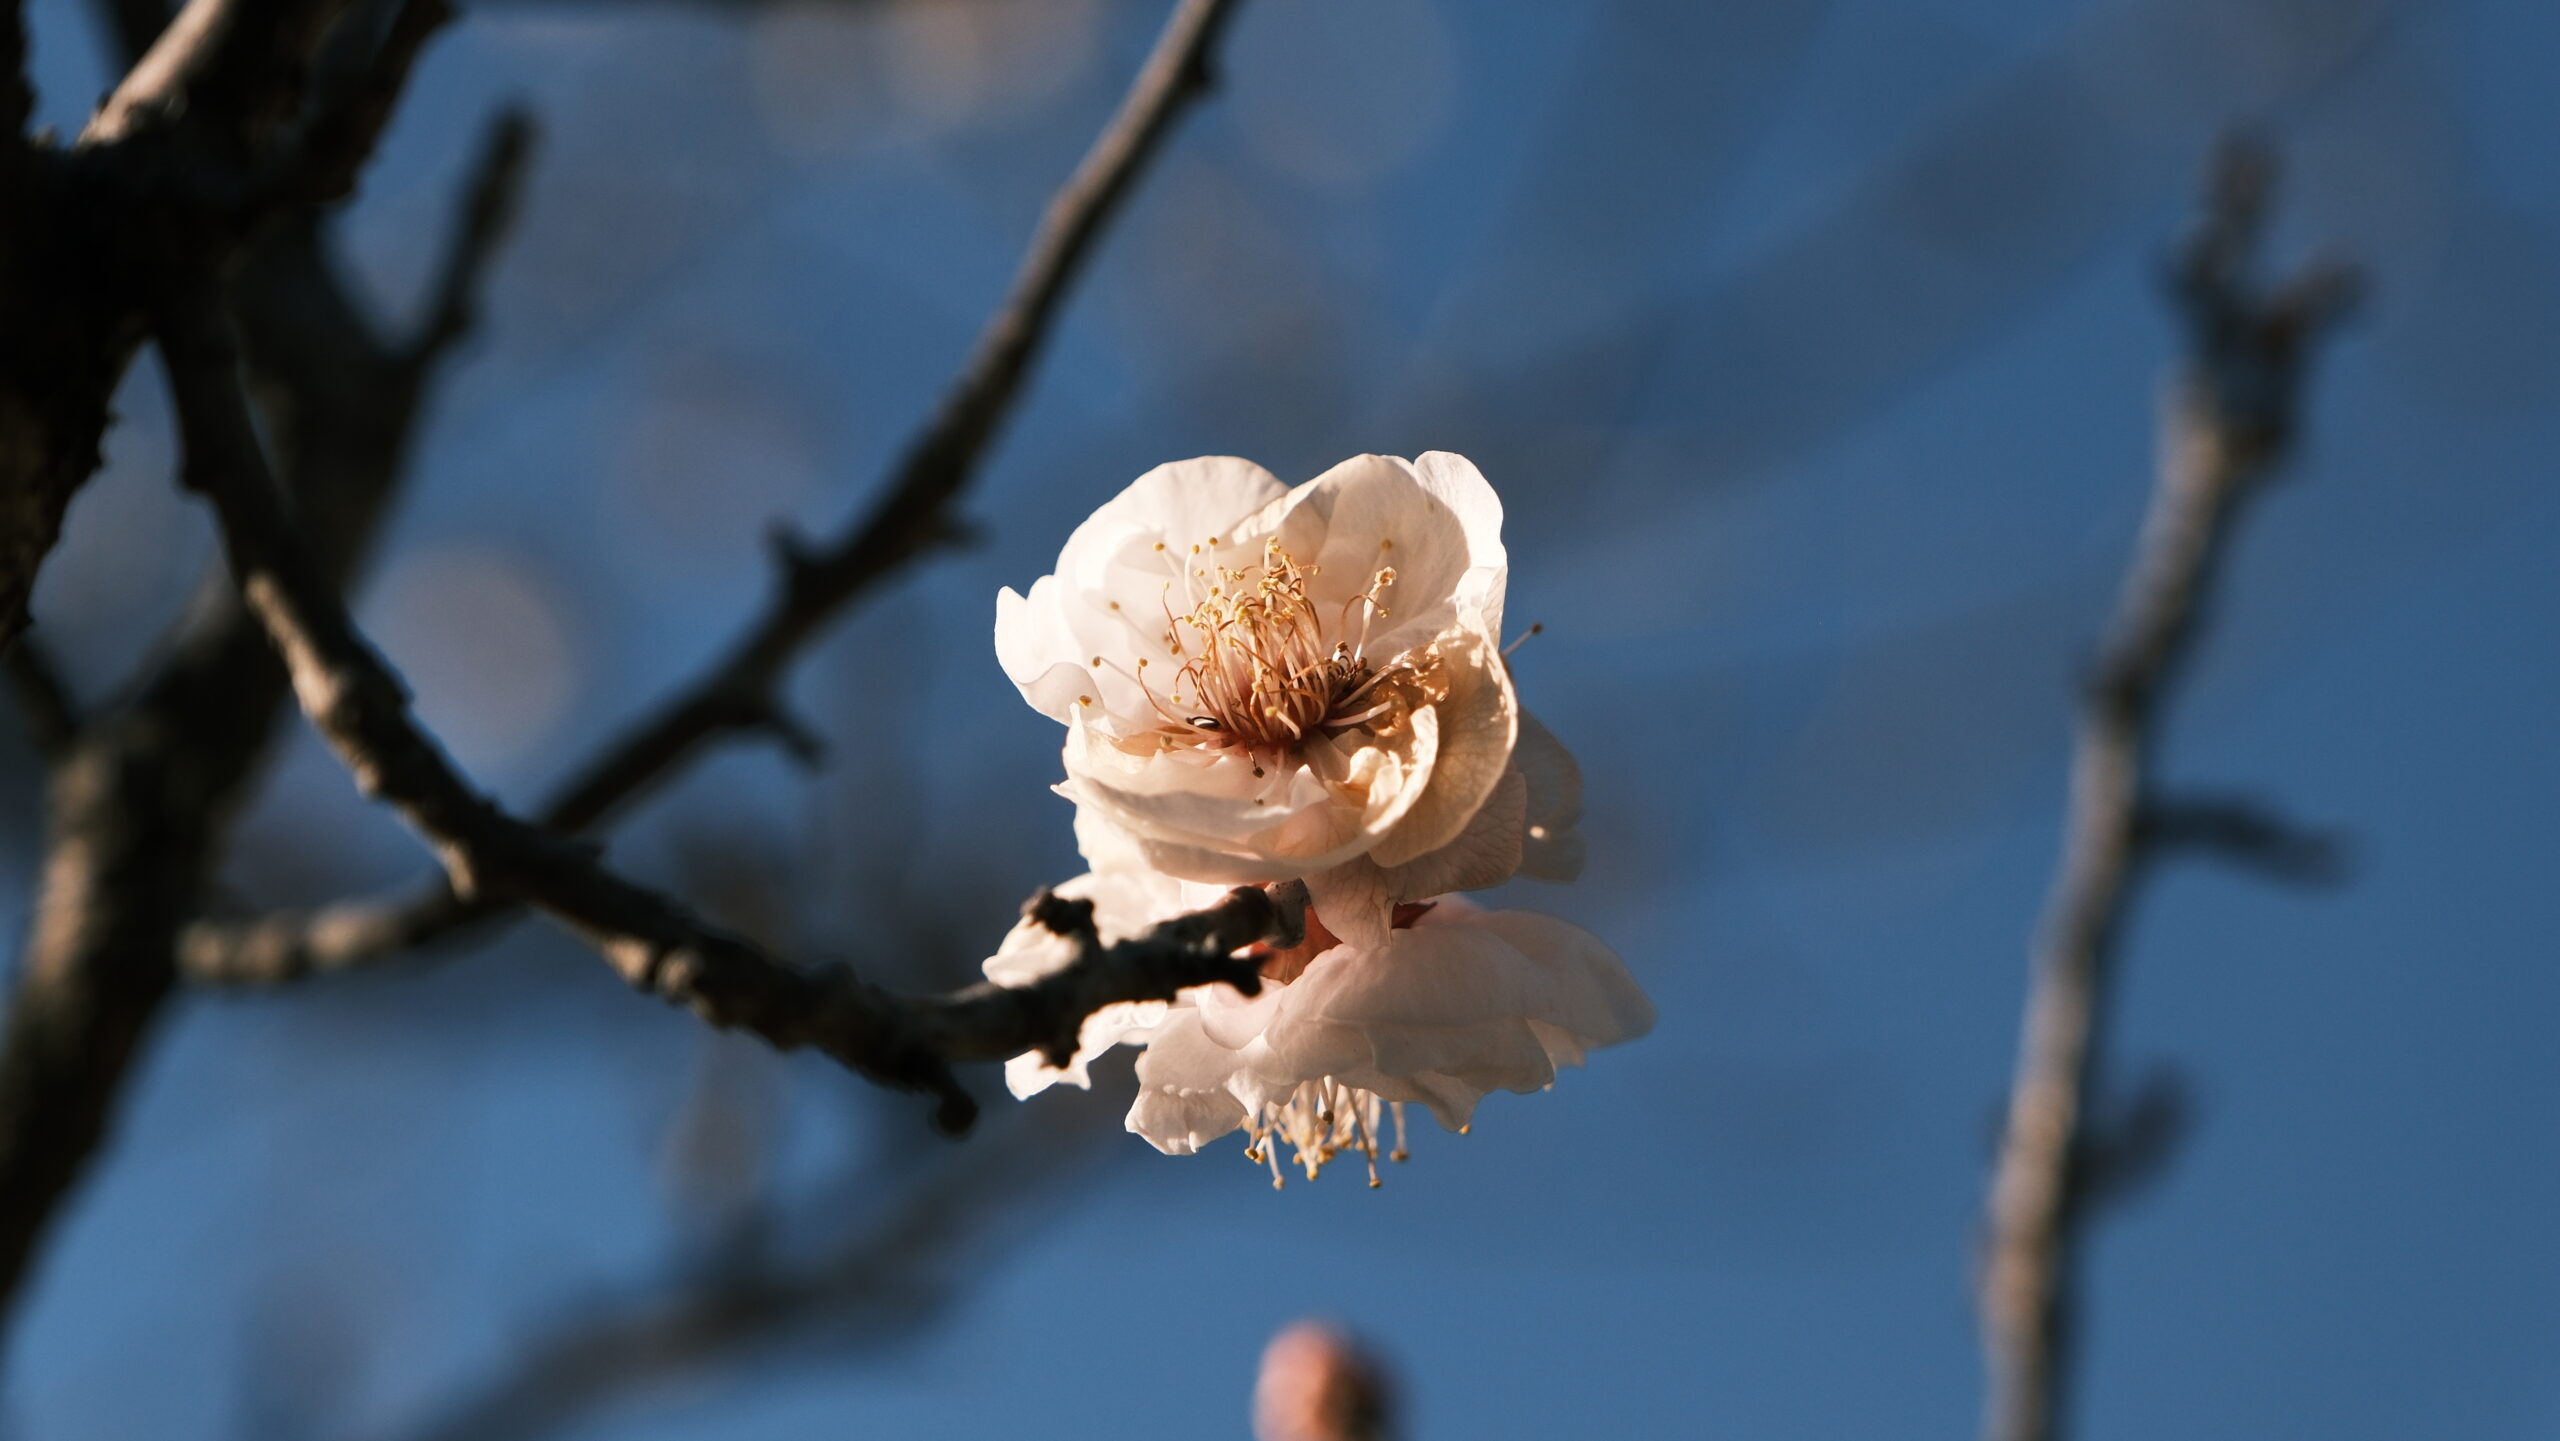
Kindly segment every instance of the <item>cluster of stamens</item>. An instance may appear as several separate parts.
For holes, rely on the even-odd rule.
[[[1323,1166],[1346,1152],[1360,1154],[1366,1161],[1370,1187],[1382,1185],[1377,1165],[1382,1149],[1382,1123],[1391,1120],[1395,1144],[1384,1153],[1390,1161],[1406,1160],[1404,1104],[1384,1102],[1377,1094],[1325,1077],[1301,1083],[1285,1102],[1267,1102],[1245,1122],[1250,1142],[1244,1154],[1249,1161],[1268,1164],[1275,1190],[1285,1185],[1276,1146],[1285,1141],[1293,1147],[1295,1161],[1310,1181],[1317,1178]]]
[[[1396,580],[1393,568],[1380,566],[1368,587],[1344,602],[1328,643],[1322,617],[1307,588],[1318,568],[1299,565],[1275,539],[1270,539],[1259,564],[1242,569],[1189,564],[1203,549],[1195,545],[1165,588],[1163,646],[1179,664],[1168,697],[1160,699],[1146,682],[1142,658],[1137,680],[1165,724],[1167,740],[1245,748],[1257,754],[1285,752],[1311,736],[1332,734],[1379,720],[1396,710],[1396,700],[1379,689],[1390,673],[1370,663],[1365,653],[1370,626],[1389,613],[1380,600]],[[1174,611],[1177,584],[1188,610]]]

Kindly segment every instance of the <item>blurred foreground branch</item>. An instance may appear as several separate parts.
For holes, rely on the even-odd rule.
[[[789,717],[780,694],[782,678],[800,651],[851,604],[922,555],[962,534],[954,509],[1005,419],[1093,245],[1178,117],[1211,87],[1213,50],[1238,0],[1181,0],[1112,119],[1049,206],[1003,302],[982,332],[939,408],[896,466],[884,494],[840,534],[822,544],[784,535],[774,542],[779,579],[763,611],[721,656],[576,772],[539,814],[541,826],[563,836],[589,831],[723,734],[763,731],[805,751],[807,730]],[[469,897],[446,882],[410,895],[236,921],[209,921],[192,929],[183,948],[191,979],[222,984],[265,984],[354,965],[428,942],[512,909],[509,896]]]
[[[297,143],[305,135],[326,135],[328,160],[360,161],[386,122],[414,51],[449,15],[439,0],[401,0],[382,44],[346,43],[367,57],[398,61],[372,68],[367,86],[324,90],[311,105],[313,65],[354,0],[193,0],[134,63],[71,146],[22,134],[27,94],[15,5],[4,24],[9,123],[0,139],[0,182],[9,218],[0,246],[0,652],[9,648],[28,621],[27,601],[72,497],[97,468],[111,399],[142,338],[153,293],[174,265],[227,265],[283,214],[352,185]]]
[[[538,906],[584,936],[631,985],[685,1005],[711,1024],[748,1030],[781,1049],[813,1048],[882,1083],[936,1095],[938,1124],[957,1132],[975,1120],[976,1104],[950,1070],[954,1062],[998,1059],[1037,1048],[1061,1063],[1073,1053],[1083,1018],[1111,1002],[1168,998],[1187,986],[1225,982],[1250,995],[1259,989],[1258,963],[1233,953],[1269,938],[1295,936],[1306,897],[1241,886],[1217,904],[1106,947],[1094,930],[1090,906],[1042,893],[1031,916],[1079,944],[1077,961],[1028,988],[978,986],[939,998],[898,998],[841,969],[821,972],[791,966],[742,937],[710,927],[670,898],[606,869],[592,848],[510,815],[475,789],[413,717],[401,683],[355,626],[329,577],[306,548],[273,483],[239,378],[236,348],[209,277],[169,298],[154,329],[178,415],[185,484],[210,502],[237,589],[283,657],[300,707],[369,797],[388,803],[436,851],[458,896],[498,896]]]
[[[233,295],[288,491],[324,572],[337,584],[355,570],[398,479],[443,346],[421,347],[381,336],[336,274],[321,213],[311,204],[260,190],[333,5],[201,0],[162,33],[139,5],[116,6],[117,33],[136,63],[78,144],[67,152],[28,146],[19,157],[35,176],[11,225],[0,306],[9,318],[57,328],[9,332],[10,361],[41,367],[59,425],[46,442],[86,446],[53,475],[75,484],[95,462],[95,435],[150,296],[180,270],[240,262]],[[264,754],[287,688],[266,636],[218,578],[129,693],[84,718],[61,710],[52,759],[47,848],[34,919],[0,1040],[0,1301],[16,1295],[43,1231],[104,1135],[125,1079],[174,982],[177,931],[200,908],[230,815]],[[516,191],[524,147],[522,121],[505,123],[477,169],[470,208],[494,235]],[[401,70],[379,70],[366,107],[335,122],[350,145],[380,127]],[[41,705],[38,658],[22,648],[13,663],[21,693]],[[342,34],[334,48],[350,62],[371,66],[365,46]],[[405,33],[414,45],[438,16],[421,11]],[[476,260],[459,283],[477,284]]]
[[[2316,266],[2283,285],[2261,290],[2253,273],[2273,174],[2267,156],[2235,144],[2220,158],[2200,231],[2181,256],[2173,280],[2192,348],[2170,391],[2156,485],[2137,550],[2085,698],[2074,755],[2064,850],[2036,945],[2014,1086],[1994,1184],[1980,1287],[1989,1390],[1985,1428],[1987,1441],[2047,1441],[2060,1435],[2074,1240],[2089,1208],[2085,1098],[2095,1074],[2109,966],[2146,849],[2169,837],[2145,819],[2166,814],[2151,803],[2151,765],[2166,698],[2191,648],[2238,512],[2288,454],[2299,420],[2299,392],[2312,346],[2353,297],[2354,277],[2337,266]]]

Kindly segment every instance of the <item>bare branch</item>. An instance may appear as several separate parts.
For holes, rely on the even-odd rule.
[[[2212,855],[2284,883],[2305,886],[2333,886],[2345,880],[2348,870],[2346,838],[2333,832],[2303,828],[2260,802],[2233,796],[2178,796],[2147,801],[2137,821],[2136,841],[2154,855],[2187,850]]]
[[[411,715],[402,685],[357,629],[322,569],[303,548],[271,478],[239,382],[237,353],[209,284],[174,297],[156,332],[180,423],[186,484],[211,502],[236,586],[283,656],[299,705],[369,797],[386,802],[434,848],[458,896],[518,899],[543,909],[584,936],[632,985],[688,1007],[712,1024],[748,1030],[782,1049],[813,1047],[881,1083],[934,1093],[944,1129],[965,1130],[977,1108],[949,1069],[954,1062],[998,1059],[1035,1047],[1064,1060],[1086,1015],[1116,1001],[1169,998],[1187,986],[1226,982],[1251,995],[1260,986],[1256,963],[1234,952],[1293,928],[1305,896],[1289,904],[1258,888],[1239,888],[1218,904],[1107,948],[1097,944],[1088,908],[1043,895],[1039,917],[1081,943],[1079,961],[1030,988],[975,987],[944,998],[897,999],[847,973],[800,970],[693,916],[669,898],[614,874],[586,846],[509,815],[472,787]]]
[[[536,142],[536,129],[529,112],[511,107],[491,123],[472,171],[473,179],[443,255],[423,320],[404,348],[412,365],[429,365],[475,327],[486,271],[504,234],[510,229],[521,200],[524,179]]]
[[[1992,1441],[2046,1441],[2058,1435],[2072,1245],[2084,1209],[2077,1201],[2084,1095],[2095,1072],[2102,992],[2142,850],[2148,772],[2165,693],[2191,646],[2238,508],[2283,460],[2296,427],[2300,387],[2310,346],[2353,292],[2345,271],[2318,267],[2290,285],[2263,292],[2253,278],[2271,168],[2262,153],[2236,145],[2221,159],[2202,228],[2175,270],[2176,294],[2189,324],[2191,352],[2172,390],[2153,501],[2086,700],[2075,748],[2064,850],[2033,957],[2031,985],[2002,1149],[1992,1191],[1980,1296],[1990,1392],[1984,1434]]]
[[[717,736],[757,730],[790,739],[778,693],[782,676],[799,651],[847,607],[911,561],[960,532],[952,512],[1007,414],[1092,244],[1180,114],[1208,89],[1214,47],[1238,0],[1182,0],[1110,122],[1049,207],[1003,304],[985,328],[938,411],[895,468],[885,496],[824,546],[784,536],[774,546],[780,579],[763,612],[721,656],[572,777],[539,814],[543,825],[563,835],[589,831]],[[449,884],[386,900],[340,904],[306,916],[280,915],[238,925],[213,922],[197,928],[187,942],[191,973],[211,982],[272,981],[344,969],[383,954],[375,946],[414,946],[505,913],[501,898],[465,899]]]
[[[1099,234],[1183,110],[1209,87],[1211,50],[1236,9],[1236,0],[1182,0],[1115,115],[1047,209],[1007,297],[982,333],[939,410],[899,463],[886,494],[853,525],[823,547],[778,546],[781,580],[763,615],[705,673],[576,776],[545,813],[546,822],[567,832],[587,829],[660,777],[698,745],[723,731],[758,728],[774,713],[770,696],[789,660],[842,608],[920,555],[957,534],[950,506],[970,480],[1014,401],[1070,285]]]
[[[0,1302],[16,1295],[45,1227],[105,1133],[126,1073],[171,987],[179,928],[200,909],[228,819],[257,768],[289,690],[261,627],[224,590],[193,611],[134,695],[88,719],[53,769],[47,854],[34,926],[15,982],[0,1046]],[[430,369],[375,334],[358,303],[339,285],[318,218],[307,208],[276,227],[248,256],[235,290],[293,500],[331,577],[353,570],[398,481]]]
[[[9,199],[9,226],[0,253],[0,452],[0,652],[9,648],[28,623],[27,603],[73,496],[97,468],[109,402],[144,333],[150,296],[173,266],[222,265],[288,208],[291,195],[268,183],[277,141],[302,110],[315,51],[349,0],[194,0],[162,29],[145,0],[125,0],[108,17],[128,46],[157,27],[155,37],[67,152],[12,147],[0,171]],[[365,92],[387,105],[394,83]],[[361,124],[322,128],[352,135]],[[369,114],[372,101],[342,111]]]
[[[235,165],[246,165],[261,144],[302,106],[311,58],[323,32],[349,0],[190,0],[100,107],[81,137],[83,147],[111,145],[163,125],[184,127]]]
[[[2134,1093],[2109,1114],[2101,1114],[2085,1125],[2075,1159],[2070,1191],[2073,1204],[2082,1210],[2130,1200],[2159,1179],[2194,1127],[2195,1106],[2188,1087],[2177,1071],[2164,1067],[2149,1072]]]
[[[22,0],[6,0],[0,7],[0,133],[5,133],[11,157],[0,165],[0,170],[15,170],[24,130],[33,110],[35,95],[26,70],[26,50]]]
[[[91,10],[102,31],[102,37],[111,53],[128,69],[148,52],[173,17],[166,0],[93,0]]]
[[[287,202],[328,205],[351,195],[364,165],[368,163],[424,44],[455,16],[449,0],[398,0],[385,31],[366,56],[348,65],[323,88],[297,132],[265,160],[262,186]]]
[[[49,654],[30,637],[22,637],[17,646],[0,659],[0,670],[24,720],[31,743],[49,762],[62,760],[78,736],[80,722],[73,696]]]

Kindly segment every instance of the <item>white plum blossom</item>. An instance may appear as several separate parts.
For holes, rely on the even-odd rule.
[[[1250,1136],[1249,1157],[1267,1162],[1279,1182],[1278,1143],[1286,1141],[1309,1177],[1343,1151],[1364,1155],[1374,1185],[1385,1120],[1393,1120],[1392,1156],[1403,1159],[1405,1105],[1425,1105],[1445,1129],[1465,1131],[1478,1101],[1493,1090],[1532,1092],[1553,1086],[1559,1068],[1582,1065],[1587,1051],[1637,1038],[1652,1028],[1653,1008],[1619,960],[1599,939],[1564,921],[1521,910],[1485,911],[1461,897],[1425,904],[1375,946],[1340,941],[1314,955],[1293,978],[1267,973],[1261,993],[1249,999],[1222,985],[1190,991],[1153,1026],[1138,1064],[1139,1094],[1127,1127],[1168,1154],[1192,1154],[1204,1143],[1241,1128]]]
[[[999,658],[1028,701],[1068,726],[1062,793],[1076,802],[1077,843],[1094,870],[1056,889],[1090,903],[1105,944],[1215,901],[1229,885],[1305,880],[1310,898],[1305,940],[1290,949],[1254,948],[1264,984],[1250,999],[1224,985],[1190,988],[1172,1000],[1111,1005],[1087,1018],[1066,1066],[1026,1053],[1007,1065],[1008,1085],[1021,1097],[1061,1082],[1087,1087],[1091,1060],[1118,1043],[1144,1047],[1128,1128],[1175,1155],[1239,1129],[1278,1184],[1281,1142],[1311,1177],[1339,1153],[1403,1156],[1404,1106],[1422,1104],[1447,1128],[1464,1130],[1484,1094],[1544,1089],[1591,1049],[1633,1039],[1651,1028],[1652,1008],[1616,956],[1587,931],[1528,911],[1488,911],[1455,895],[1525,874],[1567,881],[1582,867],[1580,775],[1569,752],[1518,704],[1498,639],[1506,581],[1499,500],[1464,458],[1437,452],[1413,460],[1359,456],[1292,490],[1245,460],[1205,457],[1152,470],[1085,522],[1027,596],[1002,592],[995,631]],[[998,984],[1025,985],[1071,962],[1074,944],[1026,919],[984,965]]]
[[[1087,1018],[1072,1062],[1057,1068],[1030,1052],[1008,1062],[1007,1083],[1022,1098],[1060,1082],[1087,1087],[1089,1062],[1115,1044],[1139,1045],[1139,1092],[1126,1126],[1167,1154],[1187,1154],[1239,1128],[1249,1134],[1248,1158],[1268,1163],[1277,1182],[1282,1141],[1310,1178],[1344,1151],[1364,1155],[1374,1184],[1381,1149],[1402,1160],[1406,1104],[1426,1106],[1445,1129],[1465,1131],[1478,1101],[1493,1090],[1529,1092],[1551,1087],[1560,1068],[1581,1065],[1588,1051],[1638,1038],[1652,1027],[1653,1008],[1616,956],[1594,936],[1563,921],[1526,911],[1490,911],[1454,896],[1405,907],[1379,944],[1363,945],[1334,936],[1312,912],[1306,941],[1290,951],[1264,951],[1262,992],[1250,999],[1223,985],[1186,989],[1174,1002],[1120,1002]],[[1215,890],[1140,871],[1081,875],[1055,889],[1062,896],[1093,901],[1097,928],[1107,944],[1214,899]],[[1074,947],[1026,918],[984,967],[999,984],[1025,985],[1071,962]]]
[[[1185,879],[1229,885],[1316,877],[1355,860],[1389,873],[1455,844],[1500,795],[1510,771],[1520,715],[1498,640],[1506,580],[1499,501],[1473,464],[1436,452],[1414,460],[1359,456],[1292,490],[1249,461],[1212,457],[1163,465],[1143,476],[1071,534],[1051,575],[999,598],[995,635],[998,656],[1028,702],[1068,726],[1063,791],[1095,825],[1124,833],[1151,868]],[[1415,889],[1386,875],[1367,882],[1382,894]]]

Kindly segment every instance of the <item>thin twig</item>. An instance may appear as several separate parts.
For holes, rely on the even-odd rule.
[[[304,100],[310,60],[323,32],[350,0],[190,0],[102,104],[80,137],[84,148],[116,144],[158,128],[186,136],[213,152],[222,164],[244,167],[277,127],[291,119]]]
[[[909,563],[960,533],[952,512],[1001,426],[1094,242],[1180,114],[1209,88],[1213,50],[1239,0],[1181,0],[1112,119],[1049,206],[1005,300],[986,326],[934,417],[905,453],[881,499],[824,546],[785,537],[775,544],[780,578],[763,611],[721,656],[574,775],[539,814],[543,826],[564,835],[590,831],[718,735],[760,730],[787,738],[797,730],[780,701],[780,682],[796,655],[848,606]],[[354,966],[506,913],[503,898],[467,900],[448,884],[433,884],[411,895],[193,928],[186,946],[191,976],[214,983],[268,983]]]
[[[431,364],[475,327],[486,271],[504,234],[510,229],[520,201],[523,177],[535,144],[535,127],[528,112],[510,107],[491,124],[473,171],[475,177],[446,246],[423,318],[402,351],[413,368]]]
[[[328,572],[353,566],[396,480],[427,376],[423,368],[395,364],[329,266],[319,218],[304,206],[278,214],[238,205],[265,141],[299,104],[313,40],[336,0],[199,0],[163,33],[144,2],[113,6],[117,36],[148,50],[76,147],[45,153],[0,245],[0,336],[0,351],[0,647],[4,650],[66,499],[95,468],[106,402],[144,330],[143,301],[176,264],[191,268],[246,262],[236,287],[293,494]],[[201,908],[228,820],[262,756],[287,687],[261,629],[224,590],[192,610],[134,691],[90,715],[50,769],[46,855],[32,924],[0,1028],[0,1309],[18,1297],[46,1230],[108,1132],[124,1085],[174,984],[177,932]]]
[[[397,7],[370,53],[323,88],[295,134],[266,158],[259,185],[288,203],[329,204],[348,198],[371,157],[426,42],[455,16],[449,0],[397,0]]]
[[[537,906],[580,933],[634,986],[688,1007],[712,1024],[748,1030],[781,1049],[812,1047],[881,1083],[935,1094],[938,1124],[956,1133],[973,1123],[977,1106],[950,1070],[953,1062],[993,1060],[1037,1048],[1063,1062],[1086,1016],[1112,1002],[1169,998],[1185,987],[1224,982],[1250,994],[1259,988],[1257,964],[1233,953],[1293,928],[1301,911],[1259,888],[1241,887],[1217,904],[1107,948],[1097,943],[1088,905],[1040,897],[1038,918],[1079,942],[1080,961],[1026,989],[980,986],[940,998],[899,999],[844,971],[804,971],[698,919],[671,899],[613,873],[585,846],[510,815],[475,789],[412,716],[402,684],[356,628],[328,577],[302,545],[271,478],[239,379],[237,351],[209,279],[170,298],[156,331],[180,425],[185,483],[210,501],[236,586],[284,658],[299,705],[366,794],[391,806],[436,852],[458,895],[503,897]]]
[[[2272,879],[2303,886],[2333,886],[2345,880],[2349,867],[2347,838],[2330,831],[2304,828],[2264,805],[2246,797],[2219,795],[2177,795],[2149,797],[2138,820],[2137,843],[2150,855],[2188,851],[2228,861]]]
[[[2285,287],[2262,292],[2251,273],[2262,227],[2270,169],[2262,154],[2236,145],[2222,158],[2201,230],[2174,277],[2193,347],[2169,397],[2157,482],[2138,546],[2089,687],[2075,748],[2064,850],[2038,938],[2009,1113],[1990,1202],[1981,1294],[1989,1390],[1985,1434],[1989,1441],[2049,1441],[2059,1435],[2073,1241],[2086,1212],[2085,1097],[2095,1072],[2105,983],[2143,848],[2148,774],[2165,695],[2189,652],[2239,505],[2257,492],[2290,448],[2308,346],[2353,294],[2345,271],[2318,267]]]
[[[0,140],[10,153],[7,161],[0,161],[0,173],[14,172],[23,148],[23,132],[34,107],[34,92],[26,70],[26,50],[22,0],[0,0]]]
[[[0,522],[0,652],[28,625],[28,602],[74,495],[98,469],[110,402],[144,332],[146,293],[172,256],[192,266],[231,260],[280,213],[276,196],[262,196],[253,180],[274,136],[302,107],[314,50],[346,0],[194,0],[155,37],[69,147],[10,145],[0,163],[0,187],[7,191],[7,237],[0,245]],[[133,35],[149,25],[146,16],[118,14],[118,30]]]

